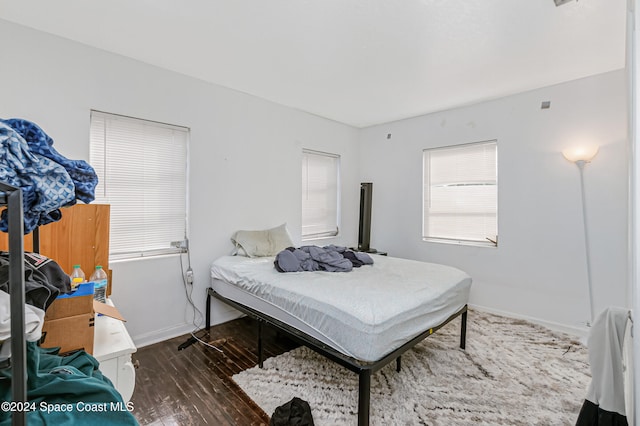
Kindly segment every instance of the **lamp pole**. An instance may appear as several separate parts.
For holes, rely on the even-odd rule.
[[[589,237],[586,204],[584,177],[584,166],[588,163],[595,157],[599,149],[597,145],[589,144],[590,145],[576,146],[562,150],[563,156],[569,161],[574,162],[577,166],[579,170],[581,191],[581,199],[583,218],[585,249],[587,276],[589,296],[590,317],[590,321],[587,322],[587,326],[591,326],[594,320],[595,316],[592,279],[591,266]]]
[[[590,248],[588,228],[586,205],[584,178],[584,167],[588,161],[583,160],[579,160],[574,163],[578,166],[580,176],[581,196],[583,219],[584,232],[585,250],[586,260],[587,276],[589,296],[590,318],[590,323],[586,324],[589,326],[593,323],[595,316],[593,297],[592,275],[591,271]]]

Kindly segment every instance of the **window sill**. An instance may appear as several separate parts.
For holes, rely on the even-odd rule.
[[[329,235],[319,236],[305,237],[301,238],[301,242],[307,242],[320,240],[324,240],[336,238],[338,237],[337,233],[336,235]]]
[[[137,256],[118,256],[110,257],[109,262],[111,264],[124,263],[133,261],[150,260],[166,258],[170,257],[174,257],[183,253],[184,252],[176,251],[174,252],[169,252],[150,254],[141,254]]]
[[[422,238],[422,242],[440,243],[445,244],[466,246],[470,246],[488,248],[498,248],[497,244],[488,241],[484,242],[480,241],[469,241],[448,239],[434,238]]]

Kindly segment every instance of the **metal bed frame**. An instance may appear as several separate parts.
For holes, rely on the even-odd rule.
[[[10,305],[11,312],[10,341],[4,343],[10,347],[10,353],[7,354],[4,347],[0,356],[0,368],[11,368],[12,379],[11,384],[12,402],[22,403],[27,401],[27,372],[25,330],[25,285],[24,281],[23,198],[21,189],[17,187],[0,182],[0,207],[6,206],[8,213],[8,230]],[[11,413],[12,425],[26,425],[26,414],[24,410],[18,410]]]
[[[214,297],[242,312],[248,316],[258,321],[258,341],[257,354],[259,367],[263,368],[263,356],[262,333],[263,325],[267,324],[276,328],[295,340],[327,358],[358,374],[359,378],[358,403],[358,426],[369,426],[371,375],[396,359],[396,372],[401,370],[401,355],[457,317],[461,316],[460,348],[464,350],[466,345],[467,304],[440,324],[423,332],[395,350],[376,361],[370,362],[360,361],[345,355],[314,338],[287,324],[261,312],[220,295],[212,287],[207,288],[206,308],[206,330],[210,330],[210,322],[211,298]]]

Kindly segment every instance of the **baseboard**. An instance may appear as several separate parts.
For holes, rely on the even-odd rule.
[[[134,343],[137,348],[146,346],[180,336],[192,332],[194,328],[192,324],[183,323],[179,325],[159,330],[155,330],[151,332],[133,336],[131,336]]]
[[[185,323],[171,327],[142,334],[136,336],[132,336],[135,346],[138,348],[150,345],[193,332],[195,328],[193,324]],[[212,317],[212,321],[211,326],[224,323],[238,318],[245,315],[231,307],[223,311],[218,310]],[[204,328],[204,320],[201,326],[201,328]]]
[[[476,310],[512,318],[524,320],[540,325],[554,331],[564,333],[585,341],[589,333],[589,329],[586,327],[571,326],[524,315],[478,305],[469,304],[469,307]]]
[[[222,312],[218,312],[212,319],[212,325],[220,324],[245,316],[243,313],[233,308],[229,307],[230,308]]]

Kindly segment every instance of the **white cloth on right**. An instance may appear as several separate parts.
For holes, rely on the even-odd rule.
[[[597,405],[603,410],[614,412],[624,416],[627,414],[625,410],[625,385],[624,340],[627,323],[631,317],[628,309],[613,307],[609,307],[599,314],[591,327],[587,343],[589,355],[589,360],[592,379],[588,389],[586,399]]]

